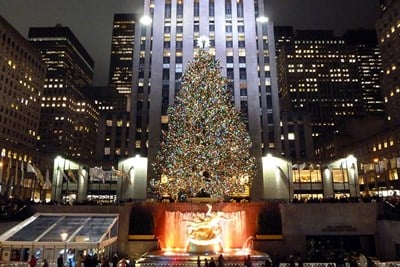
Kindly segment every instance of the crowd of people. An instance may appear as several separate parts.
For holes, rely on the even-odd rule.
[[[315,197],[305,198],[300,198],[294,197],[292,201],[292,203],[368,203],[375,202],[379,203],[384,201],[387,198],[376,195],[371,196],[367,194],[365,195],[361,195],[358,197],[349,197],[345,195],[338,197],[331,197],[319,198]]]

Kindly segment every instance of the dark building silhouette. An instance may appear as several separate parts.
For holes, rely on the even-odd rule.
[[[281,106],[282,111],[309,113],[316,154],[319,158],[333,158],[339,156],[326,151],[323,135],[331,136],[337,134],[337,124],[350,118],[360,118],[370,115],[384,115],[379,79],[381,74],[381,60],[373,32],[369,31],[353,31],[342,37],[336,37],[332,31],[320,30],[304,31],[299,30],[290,32],[288,27],[276,27],[275,32],[277,36],[279,52],[278,59],[278,75]]]
[[[135,27],[137,20],[136,16],[133,14],[115,14],[114,17],[112,37],[111,52],[109,75],[109,84],[114,87],[115,87],[118,92],[124,94],[130,94],[132,87],[132,72],[133,52],[135,37]]]
[[[385,106],[387,114],[387,119],[394,124],[400,124],[400,107],[399,103],[400,99],[400,83],[399,79],[400,69],[400,51],[398,47],[400,47],[400,10],[399,12],[400,5],[400,1],[385,1],[385,7],[382,11],[380,16],[376,24],[379,46],[382,56],[384,74],[382,78],[382,90],[385,102]]]
[[[39,134],[39,128],[41,101],[46,72],[46,65],[42,62],[40,53],[11,25],[0,15],[0,119],[0,194],[18,198],[26,198],[30,199],[32,190],[27,191],[23,189],[24,183],[21,179],[21,169],[25,170],[28,162],[41,165],[43,161],[42,155],[38,153],[36,145]],[[35,187],[31,183],[31,188]]]
[[[105,168],[110,168],[117,165],[119,159],[128,156],[128,143],[127,136],[129,129],[129,112],[126,111],[126,106],[127,98],[121,94],[113,87],[109,86],[110,87],[86,87],[81,90],[88,97],[94,101],[95,105],[99,111],[99,128],[96,145],[95,161]]]
[[[98,124],[98,112],[92,101],[83,95],[80,89],[93,83],[93,74],[94,62],[85,49],[68,27],[64,27],[58,25],[55,27],[48,27],[30,28],[29,33],[29,40],[33,46],[41,52],[43,62],[47,65],[47,72],[42,99],[42,106],[39,132],[40,138],[39,143],[40,149],[48,154],[60,154],[71,158],[88,160],[92,159],[95,153],[95,148]]]

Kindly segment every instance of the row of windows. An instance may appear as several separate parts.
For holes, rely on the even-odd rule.
[[[45,70],[45,67],[42,62],[40,57],[33,57],[32,54],[32,50],[28,51],[17,42],[13,40],[10,36],[6,35],[6,32],[1,32],[5,30],[4,29],[0,29],[1,43],[0,48],[4,48],[4,50],[9,52],[11,56],[17,60],[18,61],[19,59],[25,63],[30,63],[34,68],[38,69],[42,72],[46,71]],[[28,47],[30,45],[24,40],[24,43],[25,41]],[[20,40],[23,40],[22,36]]]
[[[237,17],[243,17],[244,13],[243,5],[243,1],[239,0],[240,1],[234,0],[226,0],[225,3],[225,13],[228,17],[232,15],[232,4],[236,4]],[[179,18],[183,17],[184,7],[182,1],[178,1],[177,5],[176,6],[176,13],[178,18]],[[172,7],[170,2],[166,1],[165,9],[164,14],[165,18],[171,18]],[[200,5],[199,0],[195,1],[194,2],[193,10],[195,18],[200,16]],[[215,16],[215,6],[214,1],[210,1],[208,9],[210,18]]]

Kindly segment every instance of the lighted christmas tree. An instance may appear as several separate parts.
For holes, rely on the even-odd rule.
[[[174,198],[183,193],[188,197],[209,195],[213,197],[227,197],[243,193],[250,188],[255,166],[254,159],[250,154],[251,141],[245,125],[241,119],[239,113],[231,102],[231,95],[227,90],[227,79],[221,75],[221,69],[219,61],[212,55],[204,49],[199,49],[194,58],[188,65],[182,77],[180,89],[176,96],[174,104],[168,108],[169,127],[168,131],[163,133],[163,137],[154,167],[159,179],[152,183],[152,188],[157,195],[167,195]]]

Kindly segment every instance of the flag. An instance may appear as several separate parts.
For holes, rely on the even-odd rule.
[[[69,179],[65,171],[66,170],[62,170],[61,172],[62,174],[63,180],[65,180],[66,183],[67,181],[68,183]]]
[[[10,175],[11,168],[12,164],[12,158],[10,158],[8,163],[6,177],[7,183],[9,183]]]
[[[105,173],[103,169],[98,167],[93,167],[95,168],[89,168],[89,175],[91,179],[96,178],[101,179],[103,182],[104,184],[105,180]]]
[[[14,180],[12,184],[13,187],[17,182],[18,180],[18,160],[16,160],[15,175]]]
[[[314,165],[311,163],[309,166],[310,173],[311,172],[315,171],[314,170]]]
[[[21,176],[20,185],[23,186],[24,186],[24,163],[22,160],[21,163],[20,168],[21,172]]]
[[[299,165],[298,167],[298,164],[293,164],[292,167],[292,169],[298,169]]]
[[[132,181],[135,177],[135,171],[133,166],[131,167],[130,167],[127,173],[128,177],[128,181],[131,186],[132,182]]]
[[[33,164],[27,163],[27,172],[35,173],[35,170],[33,166],[31,165]]]
[[[34,172],[36,176],[39,181],[40,185],[43,185],[44,183],[44,178],[39,168],[37,167],[33,164],[32,165],[32,166],[34,170]]]
[[[68,177],[69,177],[72,182],[77,183],[77,180],[74,173],[71,169],[68,169],[67,172]]]
[[[306,163],[305,162],[303,163],[300,165],[299,164],[299,169],[302,170],[306,167]]]
[[[123,177],[123,172],[119,170],[114,168],[114,166],[112,166],[112,175],[115,176],[119,177]]]
[[[46,172],[46,176],[45,183],[44,183],[42,188],[45,190],[51,189],[52,185],[50,181],[49,175],[49,171],[47,168]]]

